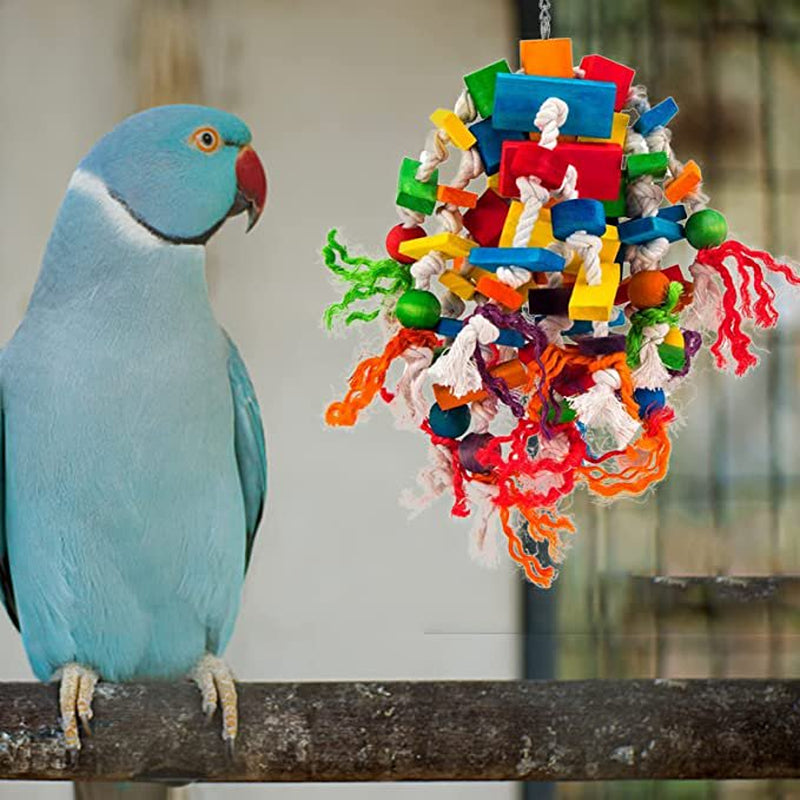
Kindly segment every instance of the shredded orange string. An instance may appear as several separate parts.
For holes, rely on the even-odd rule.
[[[381,355],[367,358],[357,365],[349,381],[349,390],[342,401],[331,403],[325,412],[325,422],[331,426],[351,426],[356,423],[359,413],[368,406],[383,387],[389,368],[394,360],[412,346],[434,348],[439,342],[438,336],[431,331],[402,328],[389,341]]]
[[[543,588],[547,588],[551,586],[555,576],[555,569],[551,566],[544,566],[534,554],[530,554],[525,551],[522,541],[514,530],[509,521],[510,513],[509,509],[505,507],[499,507],[499,515],[503,531],[508,541],[508,552],[510,557],[522,567],[528,579],[533,583]]]
[[[667,472],[671,448],[671,444],[668,434],[668,424],[674,420],[674,412],[666,408],[653,415],[646,424],[645,430],[641,437],[610,463],[615,463],[618,468],[612,471],[598,464],[582,467],[578,470],[590,490],[606,498],[614,497],[624,494],[631,496],[639,495],[646,491],[650,486],[664,478]]]

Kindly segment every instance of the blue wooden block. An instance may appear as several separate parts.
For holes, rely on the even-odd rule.
[[[578,231],[583,231],[601,237],[606,231],[605,207],[601,201],[593,199],[580,198],[556,203],[551,210],[551,215],[553,234],[557,239],[564,241],[572,234]]]
[[[654,217],[643,217],[634,219],[621,223],[618,227],[620,241],[624,244],[643,244],[658,238],[663,237],[673,242],[684,238],[683,226],[677,223],[659,216]]]
[[[497,130],[493,126],[491,117],[469,126],[469,130],[476,137],[476,145],[487,175],[495,174],[499,171],[503,141],[523,141],[527,139],[526,135],[519,131]]]
[[[443,337],[451,338],[455,338],[464,326],[463,320],[442,317],[434,330]],[[500,329],[500,333],[496,343],[505,346],[520,348],[526,345],[526,339],[519,332],[509,329]]]
[[[677,204],[666,207],[659,210],[657,216],[675,222],[680,222],[688,217],[684,204]]]
[[[580,320],[574,322],[572,326],[566,331],[564,335],[571,336],[593,334],[593,323],[590,321]],[[623,311],[621,309],[617,314],[608,324],[612,327],[618,327],[624,325],[627,320]]]
[[[666,126],[678,112],[678,106],[674,99],[670,96],[656,105],[640,116],[634,125],[634,130],[644,136],[646,136],[656,128]]]
[[[564,271],[565,259],[556,253],[543,248],[502,247],[486,248],[473,248],[469,254],[469,263],[474,266],[493,271],[500,267],[518,266],[531,271],[542,272]],[[605,231],[605,220],[603,228]]]
[[[569,105],[569,116],[560,132],[565,135],[576,135],[600,138],[609,138],[612,130],[616,89],[615,83],[517,74],[499,74],[497,78],[493,119],[494,126],[501,130],[534,131],[534,117],[542,104],[548,97],[557,97]]]

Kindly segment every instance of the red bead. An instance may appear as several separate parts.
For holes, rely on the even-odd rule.
[[[419,226],[415,226],[408,228],[399,223],[388,232],[385,242],[386,250],[390,257],[402,264],[412,264],[416,260],[399,252],[399,248],[400,244],[406,241],[427,236],[426,230]]]

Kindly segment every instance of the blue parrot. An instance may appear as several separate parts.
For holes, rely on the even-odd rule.
[[[79,722],[88,734],[95,682],[192,677],[201,690],[203,708],[209,715],[221,706],[224,738],[231,747],[237,732],[237,701],[233,676],[221,657],[234,628],[243,583],[265,501],[266,459],[262,421],[254,390],[239,351],[214,318],[205,281],[205,244],[230,216],[247,211],[250,229],[261,215],[266,199],[266,177],[246,125],[234,115],[198,105],[156,107],[126,119],[97,143],[73,173],[49,240],[25,318],[0,355],[0,596],[23,641],[33,671],[40,680],[60,679],[60,714],[67,748],[80,748]]]

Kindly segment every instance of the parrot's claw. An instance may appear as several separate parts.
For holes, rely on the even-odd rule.
[[[88,667],[75,663],[67,663],[60,671],[60,684],[59,697],[61,724],[67,750],[74,755],[81,749],[80,736],[78,726],[79,721],[86,737],[91,735],[90,721],[93,717],[92,704],[94,690],[99,678],[98,674]]]
[[[232,757],[238,729],[238,710],[237,693],[233,675],[229,667],[219,658],[207,653],[198,663],[191,677],[200,690],[202,698],[202,709],[208,719],[212,718],[218,706],[221,706],[223,727],[222,736],[228,752]]]

